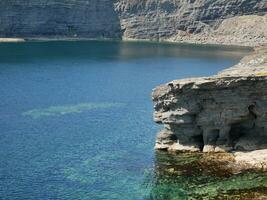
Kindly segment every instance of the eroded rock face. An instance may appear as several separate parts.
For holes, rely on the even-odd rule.
[[[226,1],[222,0],[195,0],[191,1],[185,0],[157,0],[159,1],[151,0],[121,0],[116,4],[116,8],[119,12],[122,20],[122,24],[126,31],[126,37],[147,38],[155,38],[166,37],[177,34],[179,30],[185,31],[189,33],[197,33],[211,26],[218,25],[219,22],[226,18],[236,16],[252,14],[251,9],[254,14],[261,14],[267,12],[267,3],[263,0],[258,1],[244,0],[230,0]]]
[[[251,46],[258,46],[267,43],[266,39],[267,37],[267,33],[263,27],[267,27],[267,15],[260,16],[258,15],[247,15],[243,16],[237,16],[225,19],[217,26],[210,27],[210,29],[203,30],[203,31],[196,34],[188,34],[183,31],[179,31],[179,33],[171,37],[165,40],[172,42],[173,41],[181,41],[190,43],[207,44],[221,44],[228,45]]]
[[[124,39],[139,39],[160,40],[173,42],[204,43],[250,46],[258,46],[256,45],[267,43],[267,35],[264,27],[267,26],[266,16],[262,16],[267,13],[267,0],[261,0],[256,1],[246,0],[195,0],[191,1],[185,0],[124,0],[120,0],[115,4],[116,11],[119,13]]]
[[[121,32],[120,21],[116,12],[115,13],[114,4],[115,0],[0,0],[0,37],[54,37],[58,36],[63,37],[69,37],[102,38],[121,38]]]
[[[43,38],[121,38],[126,40],[133,39],[158,40],[165,40],[175,42],[206,43],[224,44],[252,46],[267,43],[267,38],[265,28],[267,25],[267,20],[264,16],[267,12],[267,0],[163,0],[45,0],[0,0],[0,37]]]
[[[187,152],[220,152],[239,151],[243,152],[267,149],[267,50],[265,48],[256,51],[254,54],[244,58],[239,64],[222,72],[215,76],[209,77],[176,80],[158,87],[154,90],[152,95],[155,106],[154,118],[155,122],[164,124],[164,130],[161,131],[156,142],[156,149],[161,149],[170,151]],[[241,157],[238,159],[244,161]]]

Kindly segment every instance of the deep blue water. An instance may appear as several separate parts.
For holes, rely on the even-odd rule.
[[[211,75],[238,62],[249,51],[244,49],[149,43],[95,42],[30,42],[26,43],[0,44],[0,199],[35,199],[53,199],[124,200],[169,199],[164,197],[152,195],[155,160],[154,146],[155,136],[160,127],[152,121],[153,107],[150,94],[153,88],[158,85],[175,79],[196,76],[204,76]]]

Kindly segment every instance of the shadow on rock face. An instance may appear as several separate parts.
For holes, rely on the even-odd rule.
[[[2,0],[0,3],[0,16],[1,20],[0,33],[1,37],[62,37],[77,38],[81,37],[88,38],[121,38],[122,34],[119,17],[115,10],[114,6],[115,0],[86,0],[72,1],[68,0],[62,1],[58,0],[42,1],[37,1],[34,3],[24,0],[15,0],[11,2],[7,0]]]

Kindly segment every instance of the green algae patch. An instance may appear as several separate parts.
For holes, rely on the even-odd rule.
[[[157,152],[156,154],[154,178],[150,196],[158,200],[202,200],[219,200],[224,199],[237,200],[263,199],[267,199],[267,173],[258,171],[248,170],[245,171],[233,170],[236,166],[231,164],[232,160],[231,156],[224,154],[179,154],[173,155],[163,152]],[[216,162],[220,157],[221,161]]]
[[[44,117],[54,116],[58,116],[70,114],[75,113],[81,113],[85,111],[93,110],[98,109],[106,109],[116,107],[120,107],[124,105],[120,103],[79,103],[81,104],[74,105],[54,106],[49,107],[47,108],[35,109],[27,111],[21,114],[24,116],[28,116],[33,118],[36,119]]]

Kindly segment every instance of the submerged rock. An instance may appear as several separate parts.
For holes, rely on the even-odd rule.
[[[155,148],[178,152],[232,152],[236,163],[239,163],[246,168],[254,167],[267,169],[267,48],[257,48],[254,53],[242,59],[239,64],[221,72],[217,75],[210,77],[179,79],[155,88],[152,95],[155,107],[154,118],[155,122],[160,123],[164,125],[164,129],[158,136]]]
[[[256,170],[245,170],[235,163],[234,155],[226,153],[209,154],[197,153],[185,153],[177,155],[162,151],[156,151],[155,156],[155,165],[154,176],[152,182],[151,196],[155,199],[159,200],[176,199],[220,199],[222,200],[227,199],[236,200],[267,199],[267,172],[264,172]]]

